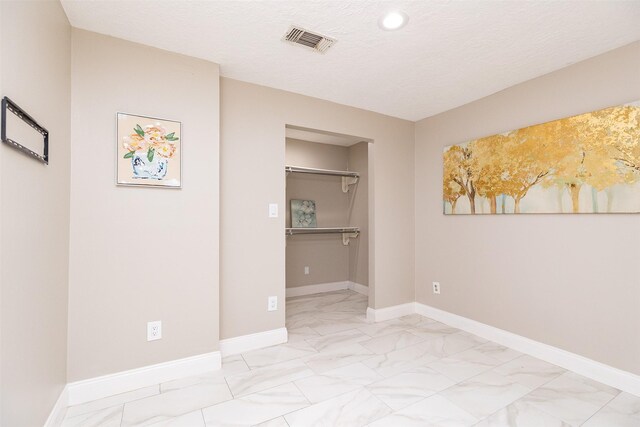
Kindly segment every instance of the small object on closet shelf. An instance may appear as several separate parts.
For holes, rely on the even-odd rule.
[[[48,164],[48,131],[40,125],[28,114],[6,96],[2,99],[1,114],[1,138],[4,143],[43,163]],[[26,146],[8,137],[7,136],[7,121],[13,121],[7,113],[7,110],[20,119],[39,134],[38,138],[43,137],[43,154],[37,153]],[[21,125],[19,121],[15,121],[12,125],[16,128],[11,130],[26,140],[33,137],[32,135],[27,136],[29,129],[23,126],[20,130]]]
[[[291,205],[291,220],[292,228],[313,228],[317,227],[316,210],[316,205],[314,200],[305,200],[293,199],[290,201]]]

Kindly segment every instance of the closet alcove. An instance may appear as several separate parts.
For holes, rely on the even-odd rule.
[[[286,127],[285,169],[286,181],[286,216],[285,220],[286,250],[286,280],[287,296],[293,296],[333,289],[360,289],[361,293],[368,291],[369,279],[369,217],[368,170],[369,140],[362,138],[292,127]],[[300,223],[292,223],[292,200],[314,201],[316,222],[313,226],[300,227]]]

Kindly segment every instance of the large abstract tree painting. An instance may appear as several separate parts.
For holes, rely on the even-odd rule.
[[[443,158],[443,201],[445,214],[564,213],[640,213],[640,102],[636,102],[528,127],[451,146],[445,147]]]

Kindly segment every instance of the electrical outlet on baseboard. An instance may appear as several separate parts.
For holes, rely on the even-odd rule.
[[[435,294],[440,294],[441,292],[441,286],[439,282],[432,282],[433,292]]]
[[[269,297],[268,298],[268,311],[277,311],[277,296],[271,296]]]
[[[304,273],[305,275],[309,275],[310,270],[309,267],[310,266],[305,266],[304,269]]]

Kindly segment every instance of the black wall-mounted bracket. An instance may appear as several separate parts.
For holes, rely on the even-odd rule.
[[[36,122],[32,117],[6,96],[2,99],[1,110],[1,138],[2,142],[45,164],[48,164],[49,160],[48,146],[49,134],[47,130]],[[43,154],[39,154],[17,142],[7,137],[7,111],[8,111],[14,114],[43,136]]]

